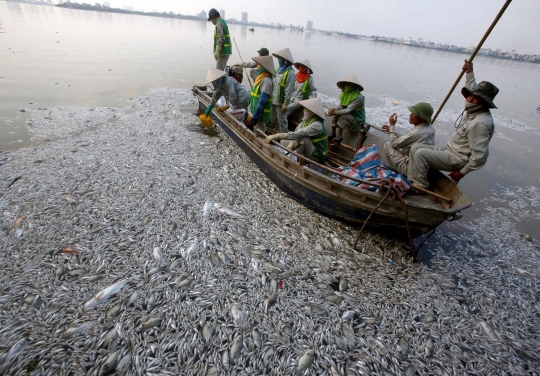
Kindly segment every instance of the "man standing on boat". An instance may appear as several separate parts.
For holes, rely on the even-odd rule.
[[[494,133],[494,122],[489,108],[497,108],[493,101],[500,90],[490,82],[483,81],[476,85],[472,63],[465,61],[463,68],[466,72],[466,86],[462,88],[461,93],[466,98],[465,107],[459,124],[455,125],[456,130],[453,136],[446,144],[444,148],[420,144],[414,145],[411,149],[407,178],[422,188],[429,188],[427,175],[430,168],[451,172],[448,176],[457,183],[467,174],[484,166],[489,154],[489,145]]]
[[[274,102],[272,107],[271,126],[272,128],[281,132],[288,132],[288,127],[286,115],[287,109],[291,101],[295,83],[296,80],[293,67],[292,66],[294,62],[289,48],[286,48],[271,54],[278,59],[279,66],[274,77],[273,98]]]
[[[256,70],[257,68],[258,75],[253,85],[253,87],[250,93],[249,104],[250,115],[246,118],[246,123],[248,127],[258,129],[263,132],[266,132],[266,124],[271,120],[273,82],[272,77],[275,70],[273,58],[269,56],[262,56],[251,58],[258,64]]]
[[[409,122],[414,126],[411,132],[405,135],[401,136],[395,132],[395,125],[397,121],[397,116],[394,112],[389,118],[389,125],[383,125],[383,130],[388,133],[389,141],[384,144],[384,150],[388,159],[388,166],[402,175],[406,177],[409,159],[409,155],[411,148],[414,144],[419,144],[434,145],[435,135],[435,130],[431,123],[431,117],[433,113],[433,107],[428,103],[424,102],[421,102],[409,107],[410,115]]]
[[[226,72],[221,70],[210,68],[208,71],[205,81],[205,85],[212,83],[215,90],[210,103],[206,108],[205,115],[209,115],[212,109],[220,98],[224,96],[227,102],[226,105],[219,107],[219,111],[226,111],[232,106],[233,109],[247,109],[249,98],[249,93],[245,87],[234,78],[226,75]]]
[[[303,60],[305,61],[297,62],[293,65],[299,70],[296,74],[296,80],[293,91],[291,102],[287,108],[287,111],[285,115],[286,118],[300,107],[299,101],[306,100],[312,98],[316,98],[317,94],[314,82],[312,75],[313,71],[308,60]]]
[[[314,160],[319,163],[324,164],[328,158],[328,136],[324,122],[324,118],[325,114],[321,100],[318,98],[313,98],[298,102],[300,106],[304,107],[304,115],[301,123],[299,124],[294,132],[272,134],[264,139],[265,143],[269,143],[274,140],[291,140],[287,148],[307,158]]]
[[[249,68],[251,69],[249,73],[254,80],[255,80],[257,76],[257,71],[253,68],[257,68],[257,63],[253,62],[243,62],[234,64],[233,67],[237,66],[238,67],[245,68]],[[269,50],[264,47],[257,51],[260,57],[261,56],[269,56]]]
[[[349,128],[352,133],[360,132],[359,138],[357,142],[357,150],[361,147],[367,138],[367,134],[369,127],[365,125],[366,116],[365,109],[365,98],[361,93],[364,89],[355,76],[350,76],[336,83],[342,91],[340,95],[340,103],[337,108],[332,108],[328,110],[328,115],[333,116],[332,125],[332,133],[330,140],[335,139],[339,144],[343,139],[343,132],[345,128]]]
[[[225,69],[229,57],[232,53],[232,46],[227,23],[220,17],[220,13],[216,9],[212,8],[209,12],[209,16],[208,21],[210,21],[215,25],[214,38],[214,46],[213,51],[216,62],[216,69],[223,70]]]

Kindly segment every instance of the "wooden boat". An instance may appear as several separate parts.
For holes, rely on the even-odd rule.
[[[382,197],[380,193],[366,190],[344,183],[327,175],[334,172],[331,167],[319,166],[321,173],[305,164],[315,165],[316,162],[300,160],[296,162],[275,148],[264,143],[263,139],[248,129],[245,125],[228,114],[212,111],[212,118],[238,145],[268,178],[289,196],[311,209],[325,215],[353,224],[362,224],[371,212],[380,202]],[[404,195],[403,199],[407,205],[409,228],[414,238],[433,229],[446,220],[459,219],[460,211],[471,206],[471,202],[452,181],[436,170],[429,176],[432,192],[450,198],[451,202],[446,201],[430,195]],[[369,220],[368,227],[396,238],[407,239],[404,210],[399,200],[387,199]],[[198,98],[200,111],[204,112],[211,99],[212,93],[203,86],[195,86],[193,92]],[[380,144],[385,140],[370,132],[365,144],[376,143]],[[350,160],[354,153],[342,147],[334,152],[343,155],[343,159]],[[353,145],[357,142],[352,140]]]

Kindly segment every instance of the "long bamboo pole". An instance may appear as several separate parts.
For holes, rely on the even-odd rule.
[[[244,69],[246,73],[247,78],[251,88],[253,88],[251,81],[250,76],[246,69],[244,67]],[[235,45],[240,58],[243,63],[243,59],[242,58],[236,42],[234,36],[233,39]]]
[[[507,0],[499,12],[489,28],[486,32],[476,48],[468,60],[468,62],[472,62],[475,57],[485,41],[488,37],[496,25],[499,20],[502,16],[512,0]],[[459,83],[465,72],[463,69],[455,82],[444,100],[438,109],[435,115],[432,120],[432,124],[434,124],[436,119],[444,106],[452,94],[454,90]]]

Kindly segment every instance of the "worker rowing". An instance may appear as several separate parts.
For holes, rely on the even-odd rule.
[[[294,132],[279,133],[265,137],[265,143],[269,143],[274,140],[291,140],[287,148],[307,158],[323,164],[328,160],[328,136],[324,122],[325,115],[322,103],[319,98],[311,98],[297,103],[304,108],[304,114],[301,122],[297,127]]]

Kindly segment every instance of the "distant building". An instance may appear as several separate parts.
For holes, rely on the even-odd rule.
[[[419,43],[423,43],[423,38],[417,38],[417,42]]]
[[[248,22],[248,13],[246,12],[241,12],[242,25],[243,24],[247,24]]]
[[[223,10],[218,11],[220,12],[220,17],[224,19],[225,19],[225,10],[221,9]]]
[[[473,46],[470,46],[466,48],[465,51],[465,52],[470,53],[472,53],[475,49],[477,47]]]
[[[207,20],[208,16],[207,18],[207,12],[204,10],[202,10],[197,16],[202,19]]]
[[[480,48],[479,53],[480,55],[484,55],[489,56],[491,54],[492,50],[489,48]]]
[[[102,6],[109,7],[110,7],[110,2],[108,1],[106,1],[102,3],[104,5]]]
[[[311,20],[307,20],[304,29],[306,31],[312,31],[313,27],[313,22]]]

